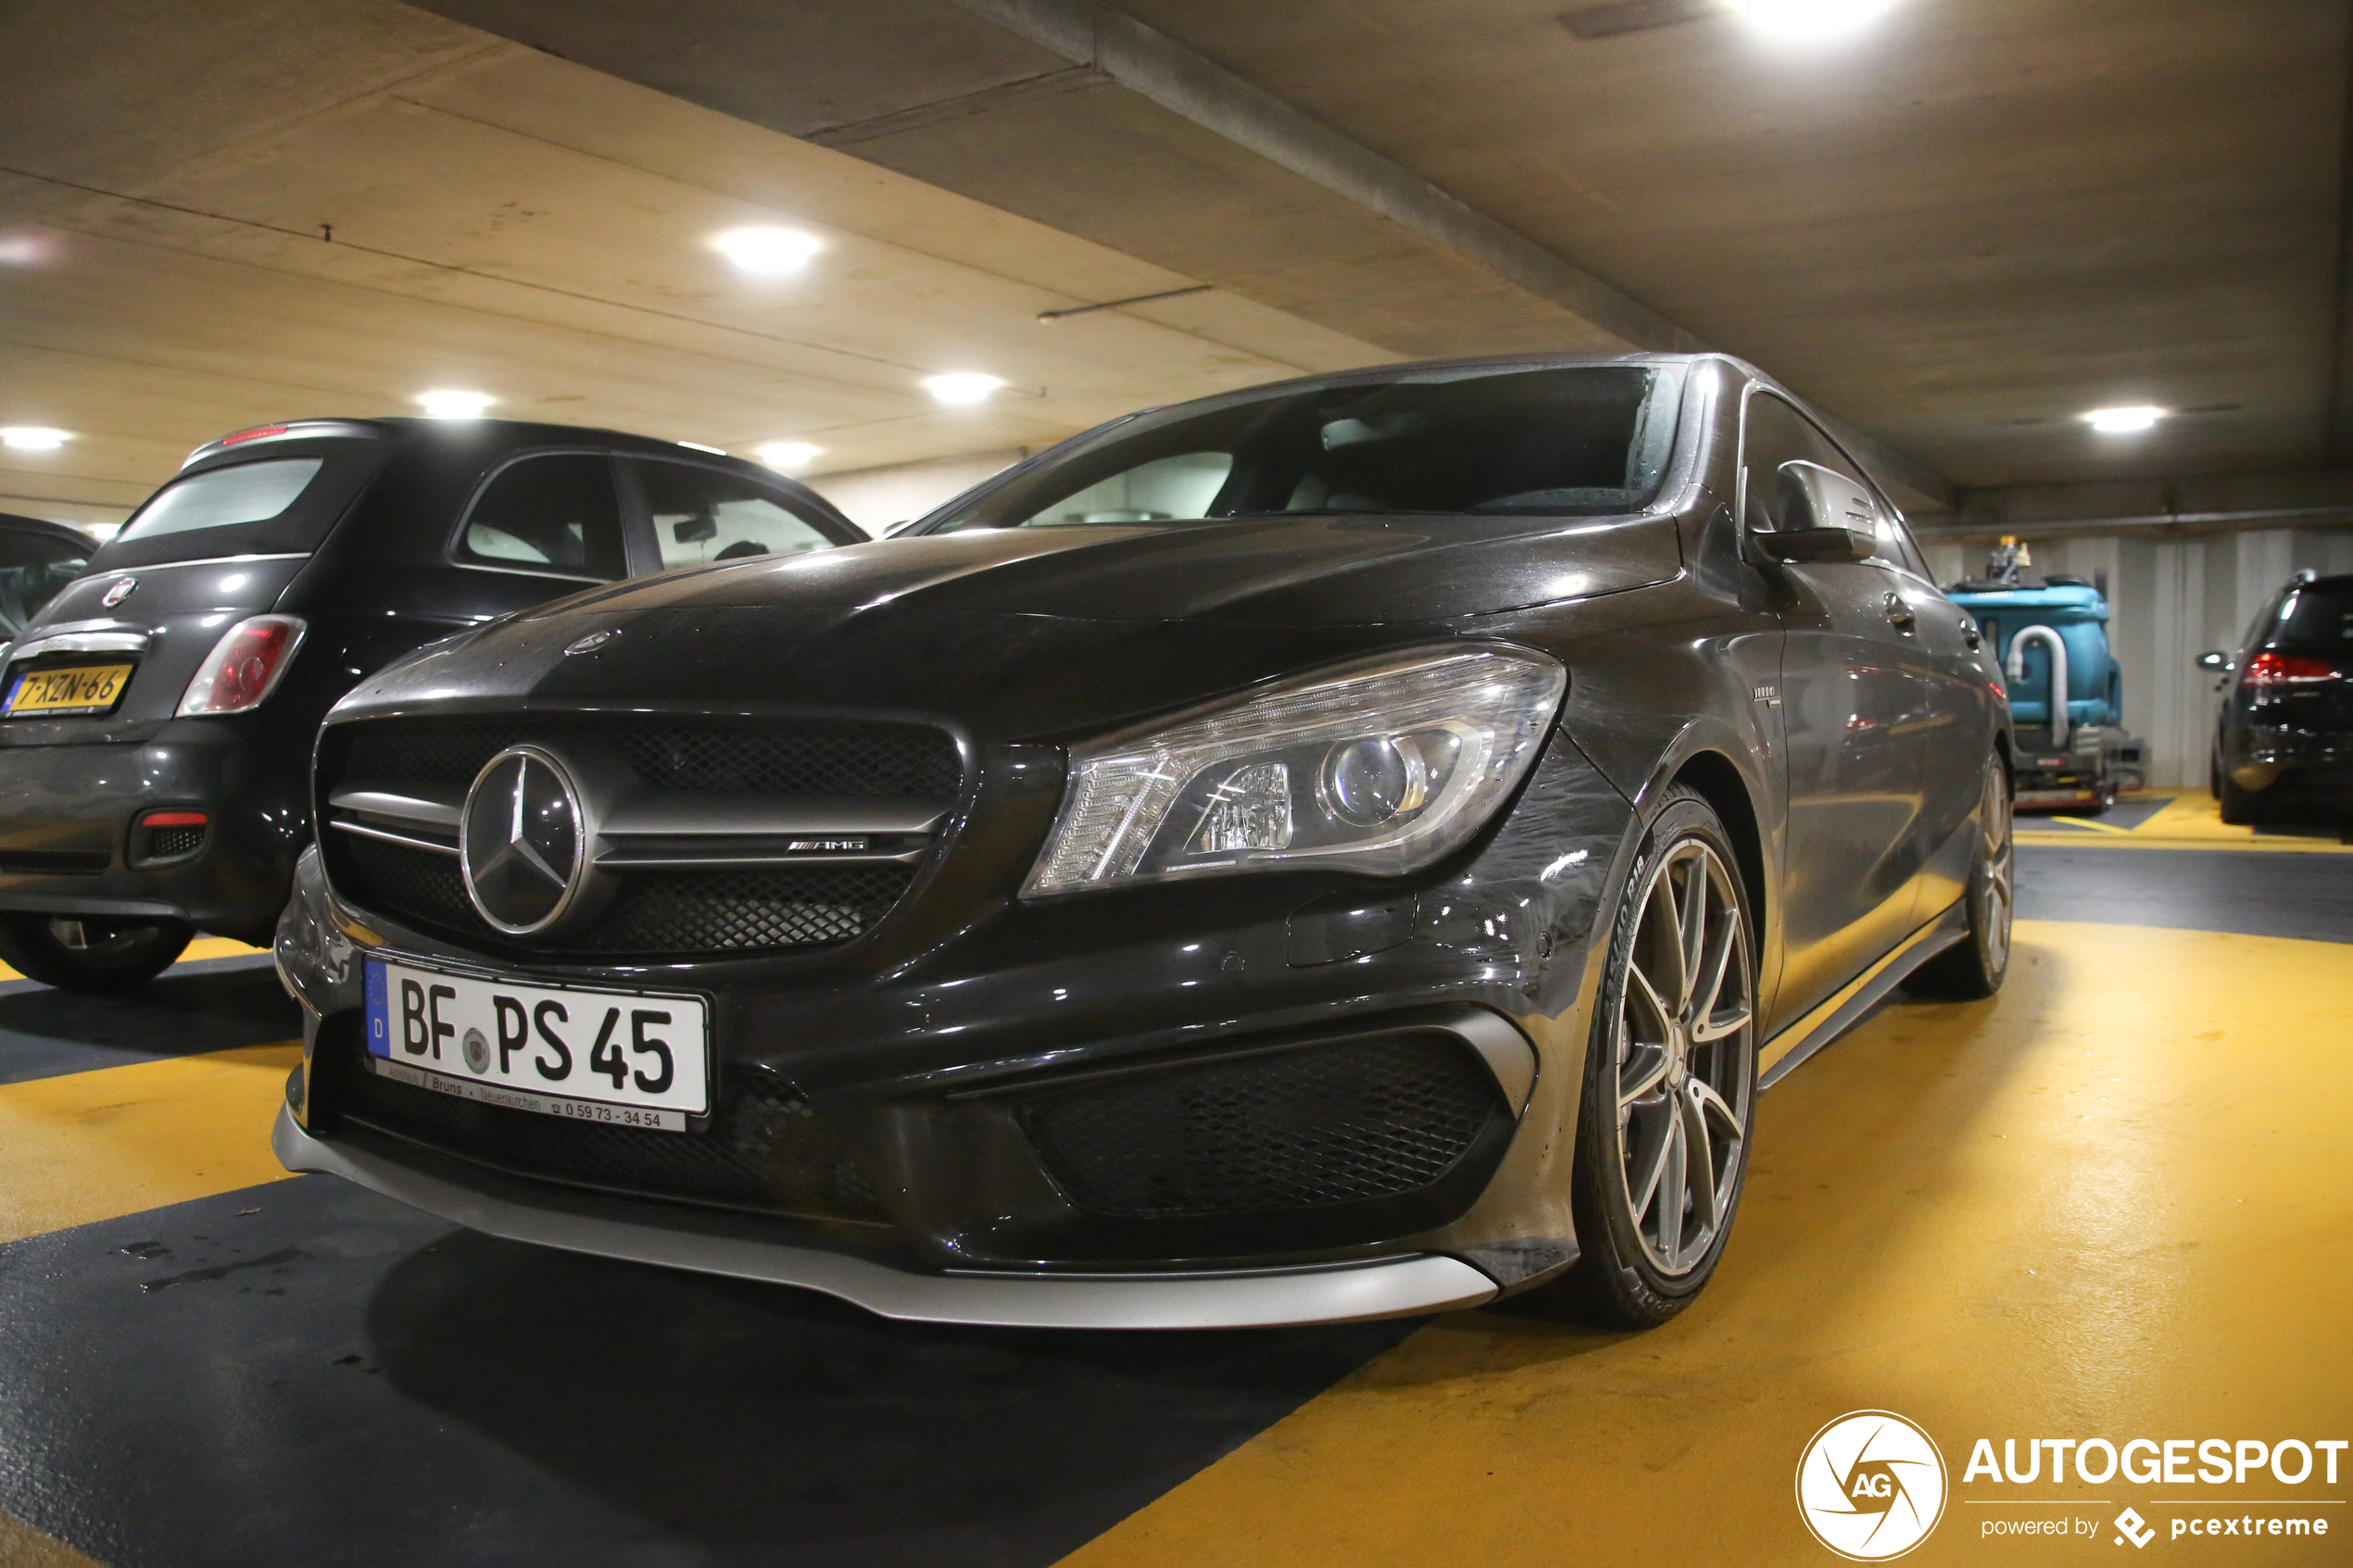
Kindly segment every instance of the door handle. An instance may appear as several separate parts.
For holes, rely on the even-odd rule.
[[[1901,596],[1893,591],[1885,595],[1884,603],[1886,618],[1897,630],[1909,633],[1917,623],[1916,614]]]

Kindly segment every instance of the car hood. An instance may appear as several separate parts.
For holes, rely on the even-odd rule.
[[[1671,519],[1578,520],[1446,516],[1294,517],[1173,527],[1098,526],[975,531],[895,540],[679,573],[606,591],[612,608],[844,608],[912,600],[928,609],[1143,621],[1207,620],[1262,625],[1313,626],[1437,621],[1618,590],[1671,578],[1681,565]]]
[[[1089,528],[991,531],[868,544],[780,559],[685,571],[572,596],[424,650],[361,684],[336,716],[536,707],[757,712],[814,709],[935,718],[946,716],[977,736],[1041,736],[1113,723],[1333,659],[1455,635],[1451,623],[1476,614],[1633,589],[1675,576],[1680,561],[1671,520],[1290,519],[1184,529]]]

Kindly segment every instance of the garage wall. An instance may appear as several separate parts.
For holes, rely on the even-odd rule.
[[[880,536],[892,526],[921,516],[1028,455],[1026,448],[1008,448],[940,459],[810,476],[804,481],[870,533]]]
[[[2216,695],[2215,681],[2195,664],[2200,651],[2233,648],[2264,599],[2294,572],[2308,567],[2324,574],[2353,572],[2353,531],[2271,530],[2217,535],[2155,539],[2123,534],[2085,536],[2032,545],[2035,570],[2106,582],[2111,608],[2110,637],[2122,674],[2125,726],[2147,742],[2151,784],[2194,786],[2206,784]],[[1924,547],[1940,582],[1983,570],[1984,546],[1941,544]]]

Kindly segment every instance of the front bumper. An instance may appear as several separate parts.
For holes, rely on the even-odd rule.
[[[1455,1258],[1430,1253],[1333,1266],[1168,1273],[1018,1275],[975,1271],[928,1271],[855,1252],[781,1241],[723,1215],[681,1214],[665,1207],[578,1195],[475,1171],[438,1173],[311,1136],[283,1110],[273,1127],[272,1149],[288,1170],[334,1174],[439,1217],[486,1234],[584,1253],[816,1290],[889,1318],[942,1323],[1064,1329],[1201,1329],[1339,1323],[1422,1314],[1477,1306],[1498,1294],[1495,1281]]]
[[[256,939],[262,938],[284,904],[295,859],[307,831],[298,765],[273,768],[256,759],[248,738],[227,725],[183,720],[138,743],[8,746],[5,751],[6,787],[0,790],[0,909],[61,913],[161,916]],[[203,811],[209,820],[199,847],[188,854],[156,856],[150,836],[133,832],[136,820],[156,808]]]

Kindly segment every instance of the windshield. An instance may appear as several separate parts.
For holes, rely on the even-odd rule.
[[[1680,367],[1584,366],[1568,368],[1417,371],[1385,380],[1249,395],[1145,415],[988,493],[924,533],[979,528],[1172,524],[1290,514],[1446,513],[1592,516],[1641,508],[1656,490],[1670,450],[1682,379]]]
[[[2299,646],[2335,649],[2353,647],[2353,580],[2334,579],[2301,586],[2291,592],[2281,604],[2276,623],[2264,640],[2267,646]]]

